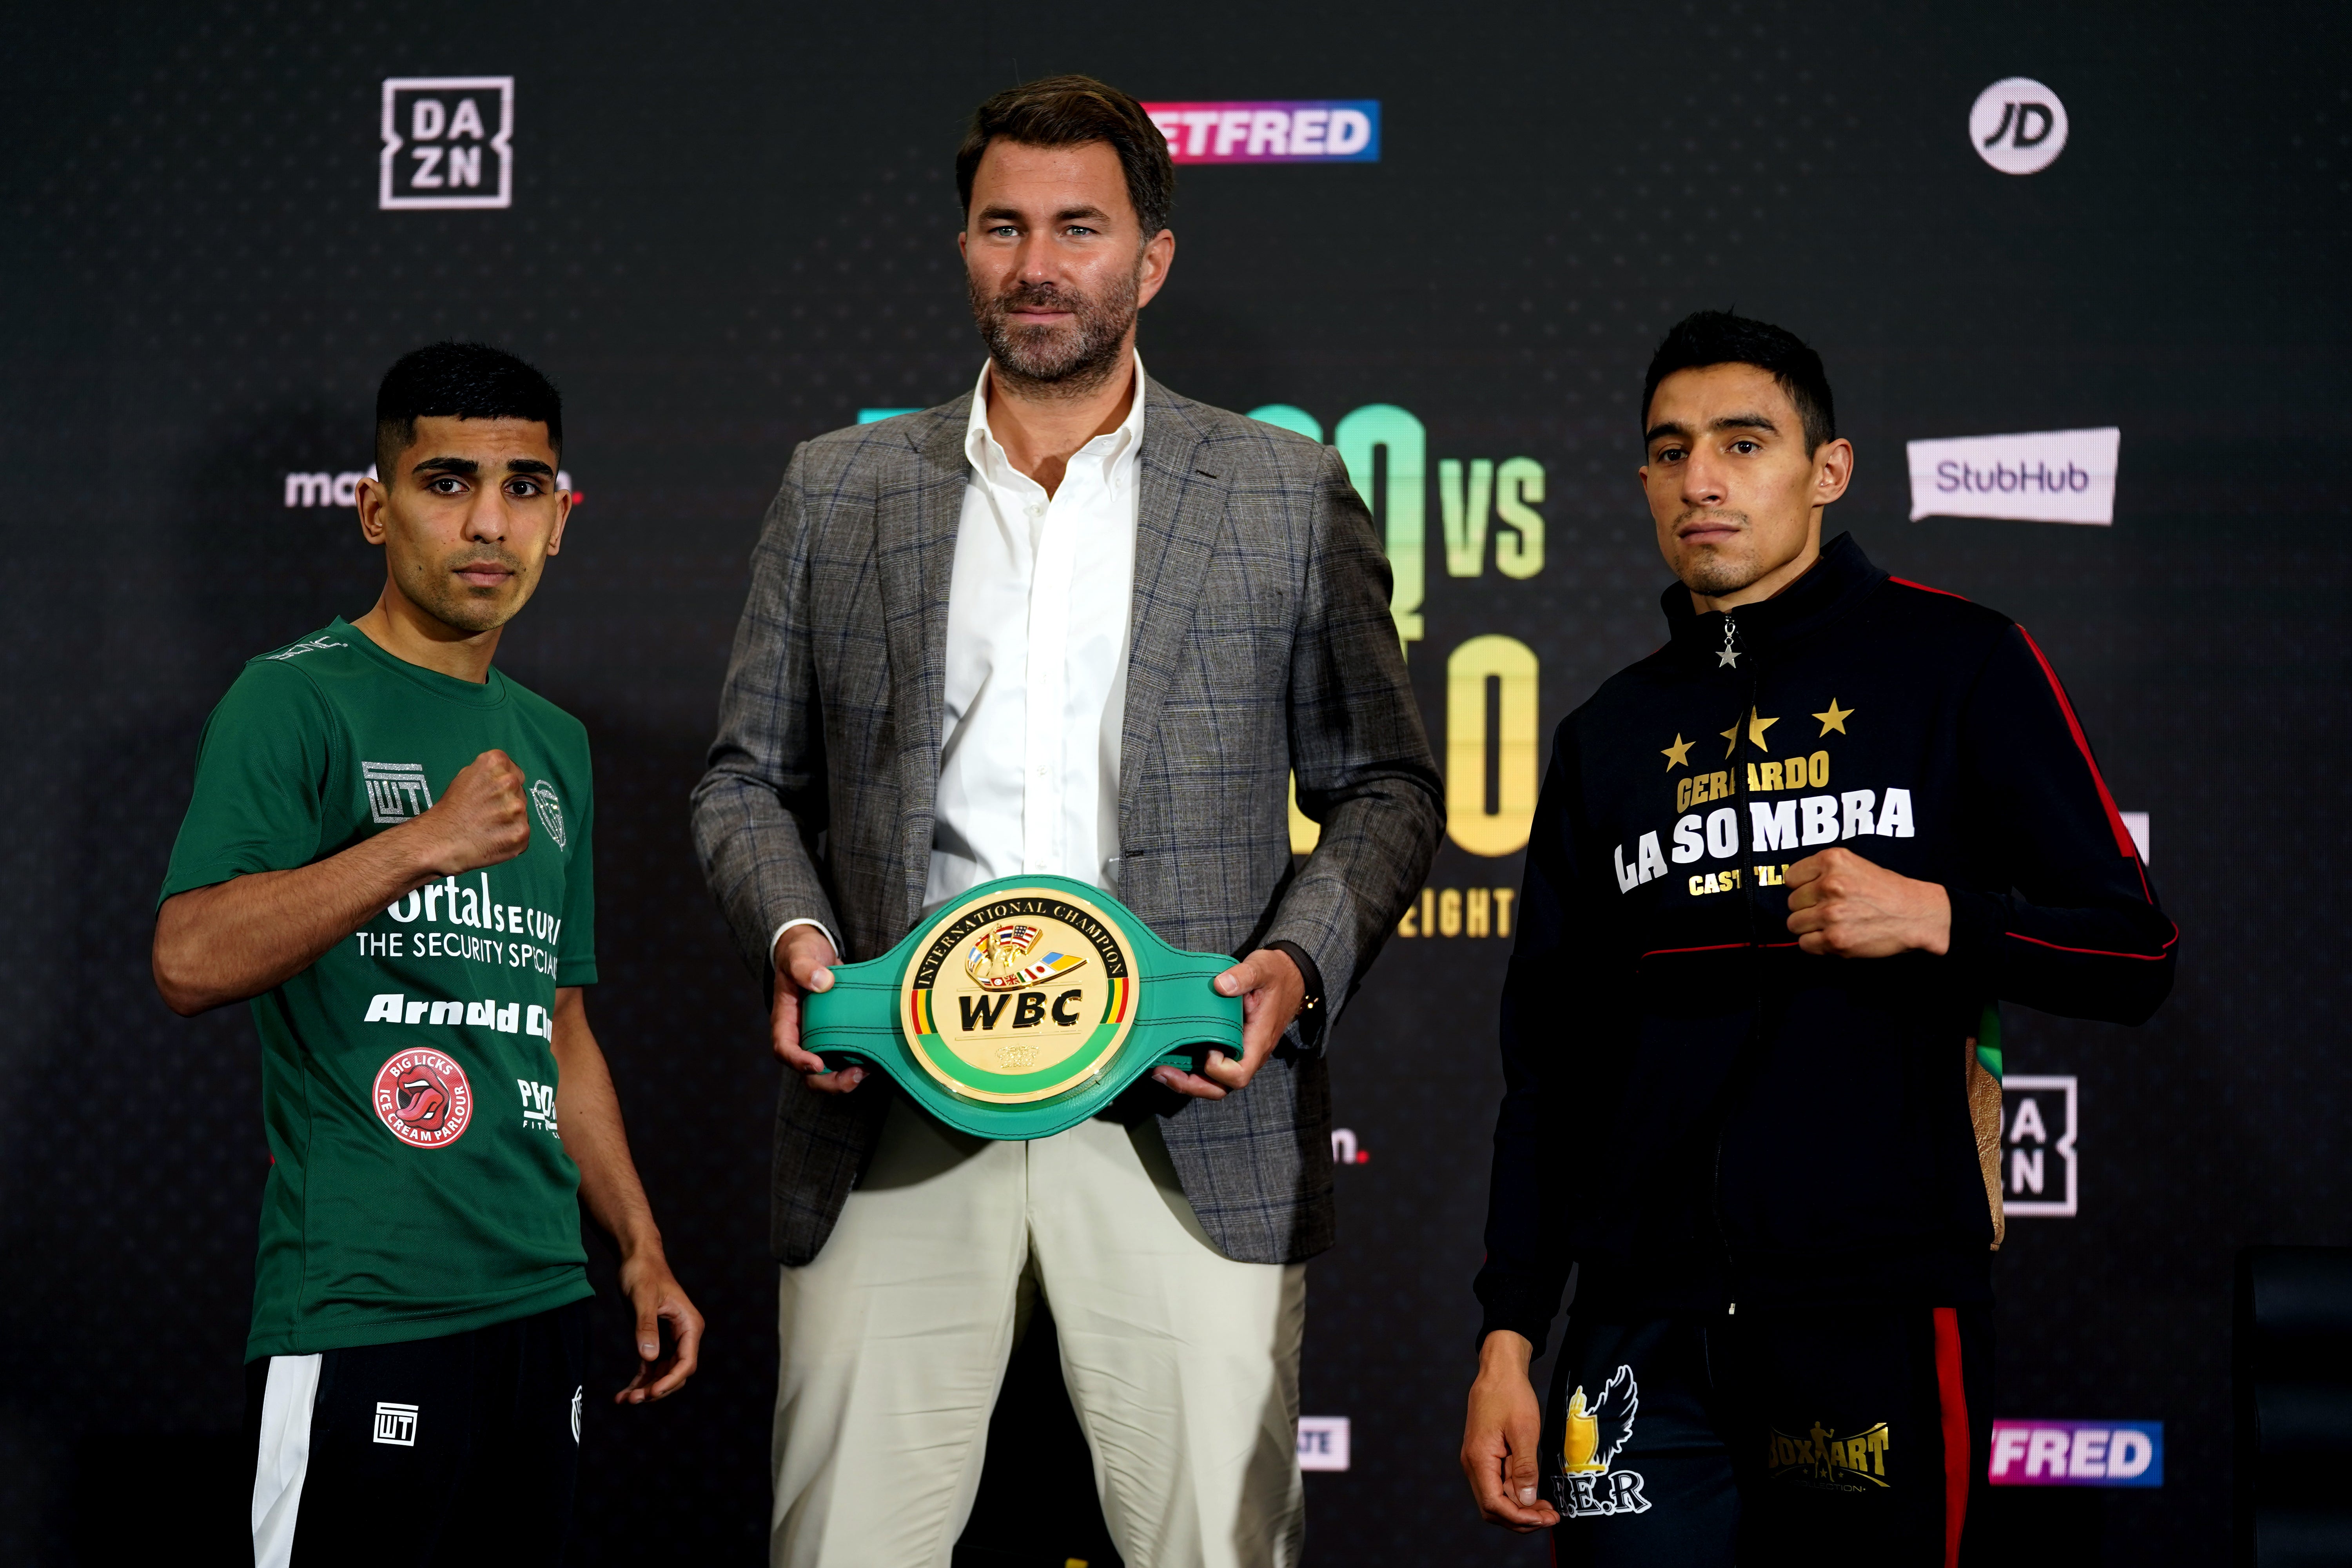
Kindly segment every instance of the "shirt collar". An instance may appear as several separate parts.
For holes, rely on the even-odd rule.
[[[988,392],[992,363],[985,363],[974,387],[964,447],[970,464],[982,474],[1015,475],[989,424]],[[1105,471],[1139,448],[1142,436],[1148,380],[1139,352],[1134,356],[1134,392],[1129,414],[1116,430],[1097,437],[1080,448],[1082,454],[1099,446]]]

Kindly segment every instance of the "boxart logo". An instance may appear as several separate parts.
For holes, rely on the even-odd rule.
[[[2070,127],[2063,104],[2050,88],[2032,79],[2018,77],[2001,79],[1983,90],[1971,109],[1969,124],[1970,143],[1987,164],[2005,174],[2022,175],[2037,173],[2054,162],[2065,146]]]
[[[2105,427],[1948,439],[1916,440],[1906,443],[1914,521],[1932,515],[2112,525],[2119,457],[2120,428]]]
[[[379,205],[384,211],[508,207],[511,205],[514,79],[509,77],[393,78],[383,81]]]
[[[1168,140],[1174,162],[1181,163],[1377,162],[1380,156],[1380,104],[1378,100],[1271,100],[1267,101],[1195,101],[1147,103],[1142,106]]]

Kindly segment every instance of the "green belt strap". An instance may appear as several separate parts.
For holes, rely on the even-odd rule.
[[[1241,999],[1217,994],[1211,981],[1234,964],[1230,957],[1172,949],[1118,901],[1092,886],[1058,876],[1002,878],[975,887],[932,915],[881,958],[833,967],[834,986],[803,1000],[802,1041],[831,1068],[856,1062],[882,1068],[922,1108],[959,1131],[991,1139],[1026,1140],[1057,1133],[1093,1116],[1141,1075],[1163,1063],[1197,1071],[1212,1047],[1239,1061],[1243,1037]]]

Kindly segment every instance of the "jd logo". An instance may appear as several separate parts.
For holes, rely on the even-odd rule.
[[[1638,1407],[1638,1385],[1629,1367],[1621,1364],[1596,1403],[1589,1405],[1580,1384],[1573,1390],[1566,1412],[1560,1453],[1561,1471],[1551,1478],[1554,1507],[1563,1519],[1647,1512],[1652,1504],[1643,1496],[1643,1477],[1631,1470],[1612,1470],[1613,1461],[1630,1441]]]
[[[394,78],[383,80],[379,208],[385,210],[505,208],[511,205],[514,79],[511,76],[458,78]]]
[[[2077,1078],[2074,1075],[2038,1077],[2011,1075],[2003,1079],[2000,1163],[2005,1215],[2072,1217],[2077,1214]]]
[[[2037,173],[2055,161],[2066,144],[2069,126],[2064,105],[2051,89],[2031,79],[2020,77],[2001,79],[1982,91],[1972,108],[1969,121],[1970,143],[1988,164],[2002,173],[2021,175]]]

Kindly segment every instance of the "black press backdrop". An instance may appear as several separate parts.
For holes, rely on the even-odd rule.
[[[2011,1011],[2010,1070],[2077,1079],[2080,1213],[2016,1220],[2000,1268],[2001,1415],[2165,1421],[2162,1490],[1997,1500],[2023,1561],[2211,1562],[2227,1532],[2229,1259],[2247,1242],[2352,1242],[2344,1166],[2347,623],[2346,15],[2339,7],[1804,5],[1150,6],[1044,14],[1001,7],[282,4],[13,7],[0,22],[0,423],[8,580],[0,936],[0,1557],[25,1563],[235,1549],[250,1474],[235,1444],[261,1146],[254,1034],[241,1008],[180,1022],[148,984],[150,910],[206,710],[246,658],[371,602],[380,571],[345,509],[288,504],[287,474],[364,468],[373,381],[398,351],[449,334],[510,344],[562,380],[583,510],[503,664],[587,721],[597,747],[603,983],[592,999],[677,1269],[710,1317],[707,1370],[685,1397],[648,1412],[590,1407],[577,1560],[751,1563],[763,1536],[773,1276],[761,1250],[771,1068],[757,1002],[698,879],[685,821],[759,515],[794,443],[878,407],[944,401],[978,370],[956,262],[950,156],[963,114],[986,91],[1055,68],[1095,71],[1150,100],[1379,98],[1386,129],[1377,164],[1186,169],[1173,282],[1144,321],[1150,367],[1179,391],[1236,409],[1293,404],[1324,426],[1376,403],[1405,408],[1426,432],[1425,624],[1410,668],[1444,755],[1450,651],[1483,634],[1517,638],[1538,659],[1541,731],[1660,637],[1660,566],[1635,488],[1634,389],[1655,337],[1688,309],[1728,305],[1790,324],[1826,353],[1860,475],[1833,517],[1888,566],[2017,615],[2067,679],[2124,808],[2151,814],[2153,871],[2187,935],[2172,1003],[2137,1033]],[[1507,942],[1443,934],[1391,942],[1337,1037],[1336,1098],[1360,1158],[1340,1172],[1341,1243],[1311,1268],[1306,1410],[1352,1419],[1353,1468],[1307,1478],[1313,1562],[1536,1563],[1543,1549],[1478,1526],[1454,1469],[1496,1071],[1491,1020]],[[2113,425],[2124,432],[2115,526],[1907,519],[1906,439]],[[511,208],[396,213],[377,207],[380,83],[404,75],[511,75],[518,83]],[[1438,464],[1518,456],[1543,468],[1546,563],[1528,579],[1445,565]],[[1964,122],[1979,89],[2011,74],[2047,81],[2069,106],[2072,143],[2045,173],[2010,177],[1972,155]],[[1791,1201],[1835,1201],[1846,1129],[1792,1128]],[[1519,860],[1447,847],[1433,889],[1515,888]],[[618,1321],[597,1342],[599,1385],[621,1376]]]

